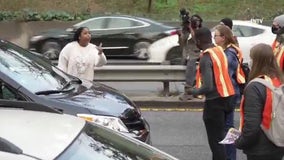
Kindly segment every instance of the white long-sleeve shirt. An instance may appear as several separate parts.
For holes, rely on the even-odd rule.
[[[58,68],[59,68],[67,73],[82,79],[86,79],[92,81],[94,78],[94,67],[98,67],[102,66],[107,63],[107,61],[106,57],[103,53],[99,55],[98,52],[99,52],[94,44],[90,43],[85,47],[80,46],[78,42],[74,41],[69,43],[64,47],[60,53],[58,63]]]

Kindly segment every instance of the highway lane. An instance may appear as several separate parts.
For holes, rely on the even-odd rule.
[[[162,109],[154,108],[152,109],[142,110],[142,114],[147,120],[150,124],[151,129],[152,145],[182,160],[211,160],[211,153],[209,147],[207,143],[207,138],[204,126],[202,120],[202,113],[200,109],[198,109],[187,111],[168,110]],[[238,149],[237,160],[246,160],[245,155]],[[239,123],[239,112],[235,112],[235,123],[237,127]]]
[[[161,95],[161,93],[163,90],[163,83],[161,82],[102,82],[102,83],[112,87],[121,91],[127,95],[130,96],[144,96]],[[183,82],[171,82],[170,85],[170,91],[173,95],[177,95],[183,92],[183,88],[184,88]]]

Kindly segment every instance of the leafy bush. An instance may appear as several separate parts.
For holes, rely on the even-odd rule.
[[[179,11],[181,7],[190,10],[191,14],[199,14],[205,20],[219,20],[225,17],[229,17],[233,19],[249,20],[252,18],[260,18],[266,20],[272,20],[276,15],[283,14],[283,11],[284,1],[274,0],[265,1],[263,0],[255,0],[257,1],[249,0],[118,0],[107,0],[107,4],[105,0],[70,0],[66,1],[58,0],[54,0],[50,1],[46,0],[38,1],[40,0],[1,0],[0,11],[0,21],[9,21],[13,20],[28,21],[49,21],[56,20],[63,21],[84,20],[94,15],[117,14],[126,14],[151,18],[156,20],[175,21],[179,21]]]
[[[13,13],[9,11],[1,11],[0,14],[0,21],[4,21],[15,20],[17,16],[17,15],[16,11],[15,13]]]
[[[0,21],[10,21],[14,20],[21,21],[50,21],[55,20],[64,21],[83,20],[88,18],[92,15],[84,13],[78,14],[71,14],[64,11],[54,11],[40,12],[34,11],[30,9],[22,9],[24,10],[14,12],[8,11],[0,11]]]

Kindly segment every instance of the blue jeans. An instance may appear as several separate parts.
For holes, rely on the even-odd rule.
[[[236,149],[234,145],[232,144],[226,144],[225,146],[227,158],[227,160],[236,160]],[[225,133],[227,133],[230,128],[234,127],[234,111],[226,115],[225,120]],[[237,105],[240,98],[240,95],[234,95],[233,99],[232,100],[231,106],[233,110],[234,110]]]

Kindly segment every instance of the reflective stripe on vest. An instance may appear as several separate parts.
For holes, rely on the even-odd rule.
[[[272,118],[272,106],[273,98],[272,91],[270,91],[267,87],[266,90],[266,98],[264,106],[264,109],[262,115],[262,122],[261,122],[264,128],[269,129],[270,127],[271,122]],[[244,121],[244,96],[242,96],[242,98],[240,106],[240,125],[239,130],[241,131],[243,129]],[[276,87],[281,85],[281,81],[277,78],[275,78],[271,79],[270,77],[263,75],[265,76],[258,76],[262,78],[263,78],[271,83]]]
[[[229,48],[227,47],[232,47],[237,51],[237,55],[236,55],[238,58],[239,63],[238,64],[237,71],[236,76],[237,74],[237,80],[238,84],[245,84],[245,76],[244,72],[241,67],[241,65],[243,61],[243,54],[239,47],[237,47],[237,46],[233,44],[230,44],[226,47]]]
[[[227,97],[235,94],[234,88],[231,81],[228,71],[228,63],[227,58],[223,50],[219,45],[218,47],[216,47],[210,48],[201,53],[201,58],[205,53],[209,53],[213,66],[214,77],[217,90],[221,97]],[[202,83],[202,77],[200,73],[200,63],[197,68],[196,81],[196,87],[199,88],[201,87]]]
[[[277,62],[281,70],[284,71],[284,46],[281,44],[275,39],[272,45],[273,52],[275,57],[276,57]]]

